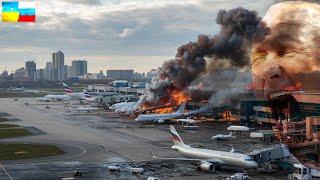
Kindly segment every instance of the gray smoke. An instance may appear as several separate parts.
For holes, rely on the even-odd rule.
[[[229,80],[228,84],[224,86],[224,85],[217,87],[220,88],[217,92],[218,93],[213,94],[209,100],[209,104],[213,107],[217,107],[230,103],[230,100],[233,99],[238,98],[240,94],[244,94],[248,92],[247,86],[251,83],[252,79],[251,73],[249,72],[239,72],[235,70],[233,71],[228,70],[220,76],[220,79],[224,81],[225,80]],[[231,74],[231,78],[232,77],[234,77],[233,81],[226,73]],[[232,76],[233,73],[234,76]]]
[[[170,104],[174,105],[175,103],[171,96],[170,96],[173,91],[183,91],[202,75],[221,67],[231,67],[242,68],[248,66],[249,62],[249,55],[248,50],[255,34],[265,34],[266,31],[260,25],[261,18],[257,16],[257,13],[243,8],[237,8],[228,11],[224,10],[219,11],[216,18],[216,23],[221,26],[220,33],[214,36],[199,35],[196,42],[190,42],[179,47],[177,50],[176,58],[165,62],[162,67],[158,69],[159,75],[151,81],[151,85],[147,87],[147,93],[139,100],[140,107],[157,106],[165,104]]]

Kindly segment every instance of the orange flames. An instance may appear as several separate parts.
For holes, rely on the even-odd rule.
[[[155,110],[155,113],[157,113],[161,114],[173,112],[173,108],[171,107],[165,107],[167,108],[162,108]]]
[[[191,99],[189,95],[186,93],[182,91],[175,90],[173,91],[172,92],[170,96],[171,96],[170,102],[164,104],[164,106],[176,106],[186,102],[187,101]],[[173,112],[173,107],[165,107],[167,108],[162,108],[155,110],[156,113],[160,113],[160,114]]]
[[[223,111],[222,118],[224,121],[229,121],[233,122],[237,120],[236,119],[232,113],[230,112],[232,111],[226,110],[224,113]]]
[[[179,105],[186,102],[187,101],[191,99],[189,95],[182,91],[173,91],[171,95],[172,95],[172,98],[174,102],[174,105]]]

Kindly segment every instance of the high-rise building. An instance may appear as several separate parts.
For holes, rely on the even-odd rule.
[[[132,70],[107,70],[107,78],[111,79],[124,80],[129,80],[134,79],[134,71]]]
[[[72,62],[72,75],[75,76],[85,76],[83,75],[87,74],[87,61],[83,60],[75,60],[73,61]]]
[[[65,69],[64,64],[64,54],[63,52],[59,50],[59,51],[52,54],[53,68],[53,80],[56,81],[63,81],[65,79],[65,75],[64,70]]]
[[[13,75],[13,78],[17,80],[26,80],[30,78],[28,77],[26,71],[24,67],[17,69]]]
[[[64,68],[64,79],[67,79],[68,77],[68,65],[65,65]]]
[[[30,79],[33,79],[34,78],[34,74],[36,71],[36,63],[33,61],[27,61],[25,64],[25,68],[27,75]]]
[[[36,72],[34,74],[34,80],[37,81],[43,81],[44,79],[44,69],[40,69],[36,70]]]
[[[73,77],[73,71],[72,66],[68,66],[68,72],[67,70],[68,74],[67,72],[67,78]]]
[[[44,72],[44,80],[47,81],[53,81],[53,63],[51,62],[47,62],[46,65]]]
[[[1,79],[7,79],[9,76],[9,74],[7,70],[5,69],[6,70],[2,72],[0,76]]]

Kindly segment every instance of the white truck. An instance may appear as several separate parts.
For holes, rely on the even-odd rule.
[[[313,169],[307,167],[301,164],[293,164],[294,170],[292,174],[289,174],[288,179],[291,180],[320,180],[320,171]]]

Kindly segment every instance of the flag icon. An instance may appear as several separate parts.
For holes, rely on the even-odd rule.
[[[35,11],[36,13],[35,3],[33,2],[20,2],[16,1],[18,2],[2,2],[2,22],[35,22],[36,20],[36,16]]]

